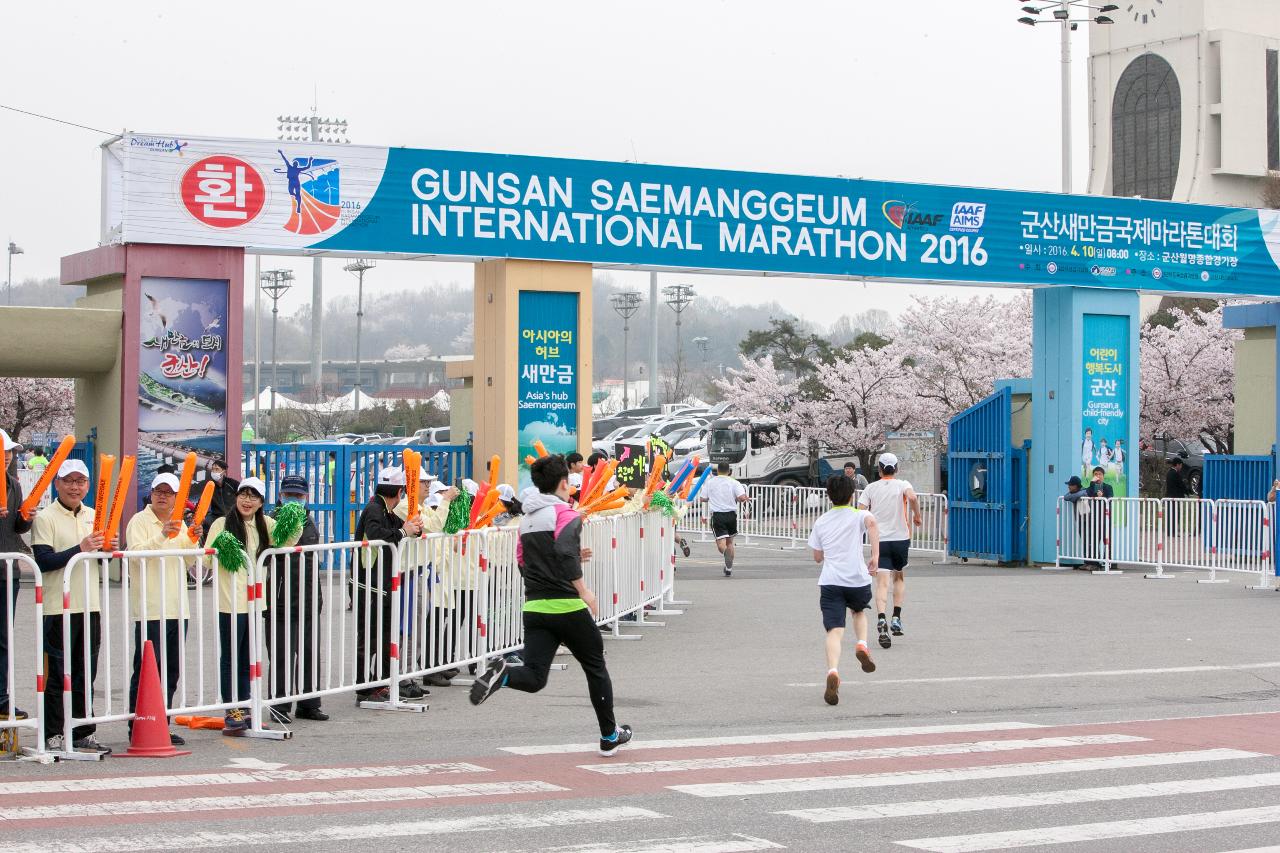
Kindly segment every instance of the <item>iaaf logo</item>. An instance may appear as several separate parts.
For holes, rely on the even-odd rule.
[[[951,215],[950,230],[953,232],[976,233],[981,230],[985,222],[986,204],[980,203],[958,202],[953,207]]]
[[[918,211],[915,204],[896,200],[891,200],[884,203],[882,207],[883,214],[888,221],[898,229],[911,228],[916,229],[936,226],[942,219],[942,214],[926,214]]]
[[[291,201],[289,218],[284,226],[285,230],[300,235],[314,235],[327,231],[338,222],[341,214],[340,183],[340,171],[338,161],[307,156],[289,157],[280,149],[277,150],[285,166],[275,168],[274,173],[286,175],[287,189]]]

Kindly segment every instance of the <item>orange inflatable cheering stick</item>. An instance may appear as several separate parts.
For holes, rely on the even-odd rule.
[[[545,446],[541,440],[535,440],[533,447],[539,458],[548,456],[549,454]]]
[[[136,459],[133,455],[123,457],[109,513],[109,520],[105,530],[106,547],[114,550],[117,546],[119,529],[128,492],[135,468]]]
[[[67,434],[63,439],[56,451],[35,485],[22,504],[20,510],[24,518],[29,520],[38,504],[55,477],[61,465],[68,457],[75,445],[75,437]]]
[[[210,507],[215,489],[215,483],[209,479],[205,484],[191,523],[188,533],[190,540],[194,543],[199,541],[199,531]]]
[[[420,514],[420,484],[421,454],[407,447],[402,454],[404,466],[407,506],[407,518],[411,521],[416,520]]]
[[[193,451],[185,457],[179,480],[179,487],[171,520],[177,522],[181,525],[184,516],[186,504],[194,478],[197,456]],[[166,537],[171,539],[176,537],[176,533]]]
[[[94,533],[105,534],[110,505],[110,489],[115,460],[115,455],[99,454],[99,470],[95,500]]]

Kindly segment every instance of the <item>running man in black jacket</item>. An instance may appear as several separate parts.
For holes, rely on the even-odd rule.
[[[550,665],[559,646],[564,644],[583,668],[600,729],[599,754],[609,757],[632,738],[631,727],[615,723],[611,680],[605,664],[603,642],[594,620],[597,610],[596,598],[583,579],[582,562],[591,558],[591,550],[580,547],[582,516],[569,507],[568,466],[563,456],[545,456],[534,462],[529,471],[538,492],[522,501],[523,512],[516,555],[525,586],[524,625],[524,666],[512,666],[503,658],[496,659],[471,687],[470,701],[477,706],[503,686],[534,694],[546,686]]]

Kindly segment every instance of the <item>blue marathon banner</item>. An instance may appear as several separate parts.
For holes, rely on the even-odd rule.
[[[1214,295],[1280,295],[1280,212],[1140,200],[451,151],[129,134],[106,148],[106,232],[110,240],[245,246],[254,251],[325,250],[340,254],[425,256],[454,259],[518,258],[651,268],[1010,285],[1074,285]]]
[[[519,292],[519,327],[517,404],[518,416],[518,456],[520,468],[520,490],[530,484],[525,456],[537,455],[533,445],[539,440],[550,453],[570,453],[577,449],[577,411],[578,389],[577,363],[579,295],[575,293],[532,291]]]
[[[1129,461],[1126,443],[1129,427],[1130,376],[1131,372],[1129,339],[1131,319],[1127,316],[1095,314],[1083,314],[1082,380],[1082,430],[1080,476],[1085,483],[1089,483],[1095,466],[1104,469],[1104,481],[1112,485],[1116,497],[1128,496]]]

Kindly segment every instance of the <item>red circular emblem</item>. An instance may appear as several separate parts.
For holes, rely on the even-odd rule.
[[[181,183],[181,196],[186,209],[201,223],[216,228],[232,228],[244,225],[256,218],[264,206],[266,198],[266,184],[257,169],[242,159],[229,155],[215,155],[201,159],[186,170]]]

